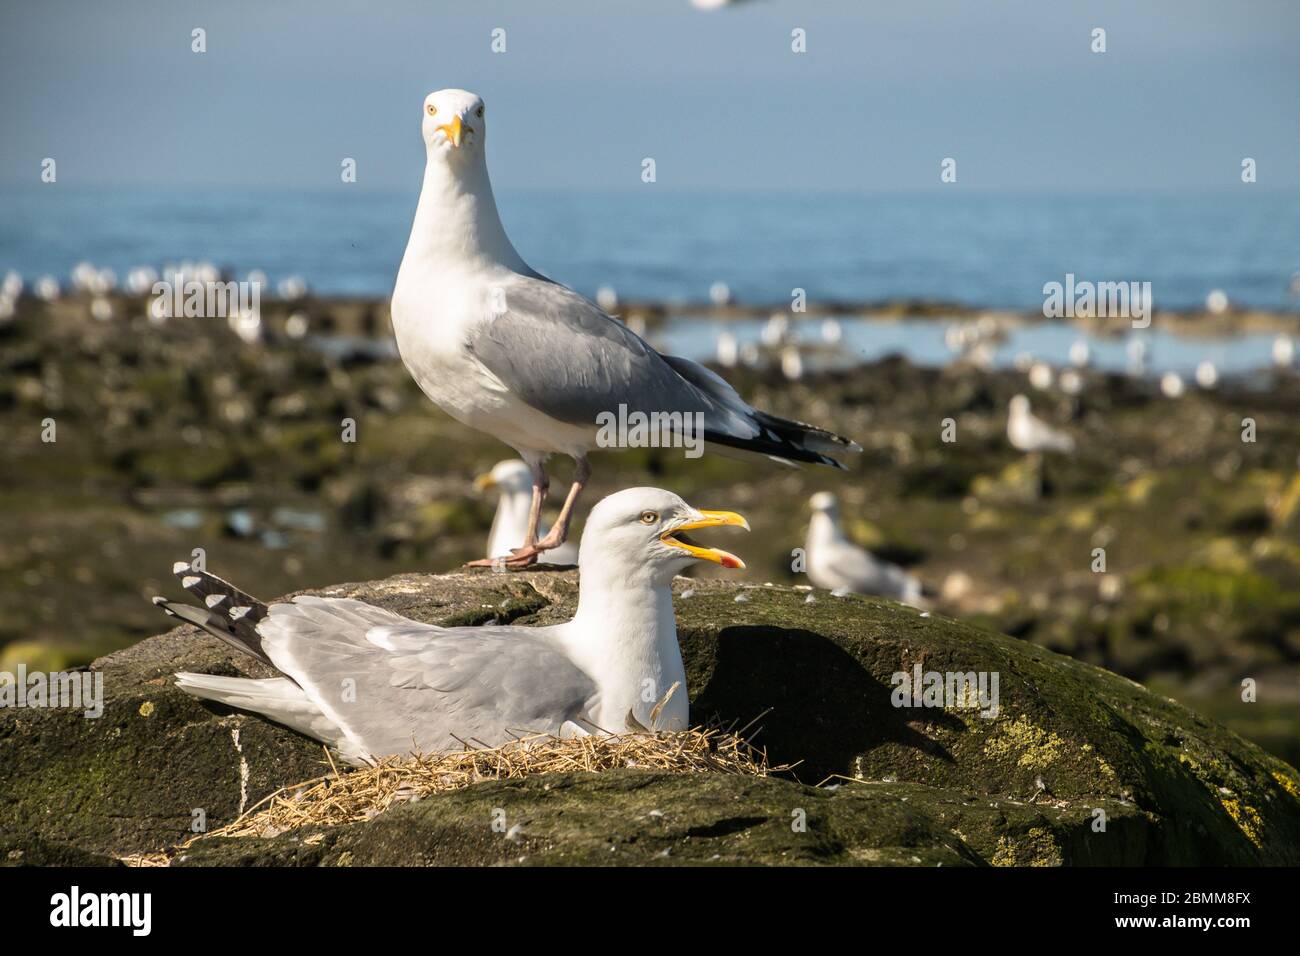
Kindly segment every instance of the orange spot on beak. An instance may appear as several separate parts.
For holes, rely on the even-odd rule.
[[[449,123],[438,126],[436,129],[444,132],[448,139],[455,148],[459,148],[463,141],[465,132],[473,129],[465,125],[458,114]]]

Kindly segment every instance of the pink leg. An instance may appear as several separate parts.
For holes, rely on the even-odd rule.
[[[530,465],[533,478],[533,485],[528,524],[523,547],[519,549],[514,549],[516,556],[521,551],[528,551],[532,549],[533,558],[524,564],[536,562],[536,546],[542,506],[549,492],[549,479],[540,459]],[[504,559],[488,557],[468,562],[467,567],[494,567],[499,560],[504,560],[507,566],[514,566],[515,557]]]
[[[526,541],[524,546],[513,551],[511,557],[504,559],[505,567],[512,569],[521,569],[537,562],[541,554],[548,550],[558,547],[565,542],[576,501],[590,476],[590,467],[585,457],[576,458],[576,466],[574,479],[556,522],[544,539],[538,541],[535,534],[536,524],[534,523],[531,545]]]

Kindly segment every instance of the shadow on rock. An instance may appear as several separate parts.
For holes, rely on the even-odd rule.
[[[758,626],[729,626],[714,633],[694,629],[680,632],[690,686],[700,688],[692,702],[692,722],[743,726],[769,710],[745,735],[766,750],[772,763],[799,763],[792,773],[799,781],[816,784],[832,774],[853,775],[855,757],[887,742],[911,747],[948,762],[954,759],[947,749],[913,727],[907,711],[891,705],[891,688],[878,681],[854,657],[829,639],[808,630]],[[965,729],[961,721],[940,711],[928,710],[924,719],[955,729]]]

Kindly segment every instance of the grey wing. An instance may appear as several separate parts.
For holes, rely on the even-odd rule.
[[[859,593],[879,595],[899,599],[912,599],[920,597],[920,585],[909,573],[899,566],[883,561],[864,549],[846,543],[834,549],[826,558],[844,585]]]
[[[422,624],[357,601],[301,596],[291,603],[272,605],[269,616],[259,626],[265,648],[277,667],[298,683],[357,748],[374,756],[457,749],[462,742],[494,746],[527,733],[558,733],[566,722],[581,718],[595,697],[595,683],[562,652],[546,629],[495,627],[445,629]]]
[[[621,404],[630,412],[703,414],[703,440],[724,449],[764,455],[783,461],[799,461],[844,467],[826,454],[862,450],[855,442],[818,427],[781,418],[753,409],[718,375],[690,360],[658,354],[648,343],[579,294],[548,280],[515,274],[502,287],[504,309],[475,329],[464,344],[518,399],[559,421],[595,427],[601,413],[617,413]]]
[[[628,411],[705,413],[706,428],[748,437],[758,433],[749,408],[720,378],[716,382],[735,401],[724,403],[683,376],[639,336],[578,293],[551,281],[516,275],[503,286],[504,310],[476,328],[465,345],[519,399],[559,421],[595,427],[597,416],[626,404]]]
[[[844,584],[855,590],[875,593],[882,583],[883,577],[881,565],[873,555],[855,545],[844,543],[829,549],[825,557],[827,565]]]

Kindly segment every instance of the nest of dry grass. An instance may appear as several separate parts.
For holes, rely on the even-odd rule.
[[[309,827],[330,827],[368,820],[397,805],[484,781],[520,779],[531,775],[577,771],[596,772],[627,767],[675,773],[717,773],[764,776],[790,769],[789,765],[770,765],[765,752],[734,732],[713,728],[694,728],[686,731],[563,738],[545,735],[523,737],[496,748],[469,747],[452,752],[387,759],[374,766],[341,772],[326,752],[332,768],[330,773],[275,791],[225,827],[194,837],[165,854],[140,854],[122,858],[130,866],[168,865],[169,860],[200,840],[216,837],[269,837]],[[320,833],[307,836],[308,844],[321,838]]]

